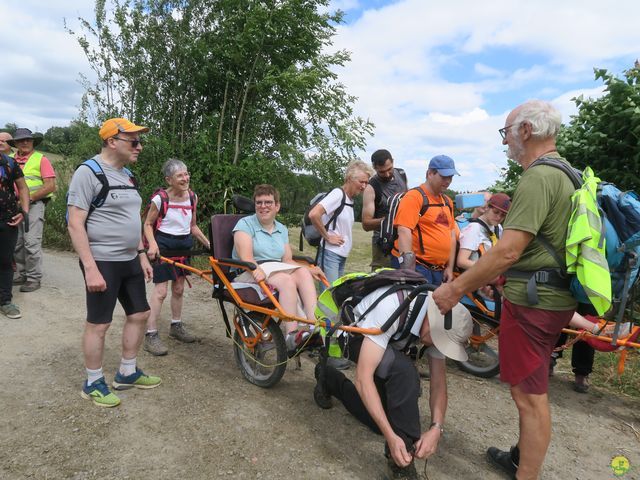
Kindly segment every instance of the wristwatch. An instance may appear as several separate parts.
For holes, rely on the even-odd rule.
[[[142,254],[146,254],[147,253],[145,249],[138,249],[137,251],[138,255]]]
[[[441,423],[437,422],[432,422],[430,425],[429,430],[434,429],[432,428],[437,427],[442,435],[444,432],[444,427]]]

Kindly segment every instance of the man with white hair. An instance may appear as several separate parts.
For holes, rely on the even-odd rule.
[[[561,124],[561,115],[550,103],[532,99],[516,108],[507,117],[504,128],[499,130],[503,144],[508,146],[507,156],[521,164],[524,170],[513,197],[513,201],[504,223],[504,233],[500,241],[479,259],[477,263],[454,281],[443,285],[434,292],[434,298],[442,313],[450,310],[465,292],[472,291],[495,280],[502,273],[506,274],[499,340],[500,372],[501,380],[510,384],[511,392],[519,413],[519,441],[509,452],[490,447],[487,453],[488,459],[509,474],[510,478],[538,479],[551,437],[551,419],[547,393],[549,358],[562,329],[568,324],[577,305],[569,290],[568,282],[560,273],[559,259],[564,259],[567,227],[571,213],[571,196],[575,189],[569,177],[562,171],[552,166],[535,164],[539,158],[554,158],[566,163],[556,151],[556,137]],[[557,254],[557,261],[551,253]]]

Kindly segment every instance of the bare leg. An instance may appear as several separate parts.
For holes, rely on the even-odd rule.
[[[519,424],[520,432],[518,445],[520,452],[520,458],[517,473],[518,480],[534,480],[538,478],[542,467],[551,437],[551,417],[547,394],[525,394],[517,385],[511,387],[511,393],[519,412]]]
[[[148,311],[133,314],[126,317],[125,323],[123,328],[122,343],[122,358],[131,359],[136,357],[144,336],[145,326],[150,314],[149,309]]]
[[[147,330],[157,330],[157,324],[160,314],[163,302],[167,296],[168,282],[162,282],[164,283],[155,284],[150,300],[150,313],[147,324]]]
[[[278,289],[279,295],[278,300],[285,312],[291,315],[295,315],[297,311],[297,306],[298,296],[295,282],[291,274],[282,272],[277,272],[269,276],[267,282]],[[290,333],[298,328],[297,322],[284,322],[285,324],[286,333]]]
[[[311,320],[315,320],[315,310],[317,302],[317,295],[313,278],[311,274],[307,268],[299,268],[293,272],[292,276],[296,284],[299,295],[302,301],[307,318]]]
[[[96,370],[102,367],[104,352],[105,335],[111,323],[99,324],[93,324],[86,321],[82,342],[85,367],[92,370]]]
[[[178,276],[176,280],[172,282],[171,310],[172,315],[172,319],[178,320],[181,319],[183,303],[183,298],[185,278],[184,276]]]

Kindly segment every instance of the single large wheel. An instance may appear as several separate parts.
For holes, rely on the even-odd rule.
[[[500,370],[498,354],[498,344],[497,331],[484,328],[478,328],[478,325],[474,325],[474,330],[471,343],[467,348],[468,360],[464,362],[457,362],[460,369],[475,376],[483,378],[491,378],[498,374]]]
[[[234,354],[237,365],[245,378],[251,383],[264,388],[269,388],[278,383],[286,371],[287,351],[284,336],[277,322],[272,319],[264,329],[262,326],[265,318],[264,314],[253,312],[241,312],[237,308],[234,317],[234,325],[236,329],[234,333]],[[260,341],[253,346],[244,341],[239,333],[238,328],[243,332],[243,336],[250,342],[261,333]]]

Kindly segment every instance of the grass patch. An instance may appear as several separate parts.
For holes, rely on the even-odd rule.
[[[636,398],[640,398],[640,352],[636,349],[630,349],[627,354],[624,371],[623,375],[619,376],[617,371],[620,354],[613,352],[596,352],[593,371],[590,377],[591,383],[596,386],[606,389],[607,391],[630,396]]]

